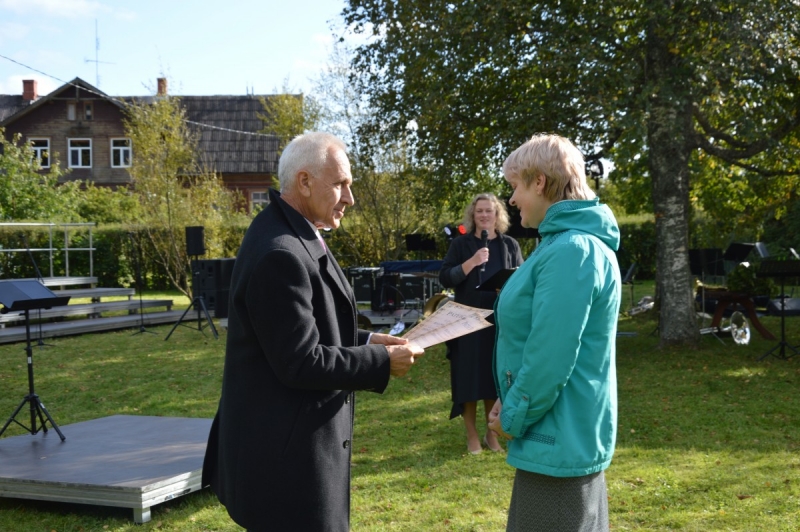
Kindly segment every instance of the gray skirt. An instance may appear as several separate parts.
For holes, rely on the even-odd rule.
[[[517,469],[513,487],[506,532],[546,531],[551,532],[605,532],[609,531],[608,512],[608,502],[604,475],[602,471],[591,475],[576,477],[554,477],[529,472]]]

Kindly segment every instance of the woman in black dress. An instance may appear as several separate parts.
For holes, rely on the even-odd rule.
[[[497,296],[495,292],[480,291],[475,288],[502,269],[519,267],[523,260],[518,242],[503,233],[508,229],[509,219],[505,205],[492,194],[483,193],[475,196],[465,210],[464,221],[467,233],[453,240],[443,263],[439,278],[442,285],[455,290],[455,301],[473,307],[492,309]],[[476,423],[478,402],[483,400],[486,419],[497,398],[497,394],[492,371],[492,361],[495,329],[490,327],[448,342],[448,357],[451,363],[451,385],[453,405],[449,419],[462,415],[467,435],[467,449],[472,454],[481,453],[481,440]],[[483,442],[491,451],[503,451],[495,433],[487,430]],[[481,235],[484,229],[487,233],[487,246],[483,246]]]

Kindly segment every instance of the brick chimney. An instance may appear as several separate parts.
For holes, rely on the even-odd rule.
[[[23,100],[31,102],[38,98],[37,85],[37,80],[23,80],[23,91],[22,96]]]
[[[167,94],[167,79],[165,78],[157,78],[157,96],[166,96]]]

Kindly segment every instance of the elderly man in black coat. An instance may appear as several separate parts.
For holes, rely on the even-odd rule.
[[[403,376],[424,350],[397,337],[357,329],[355,298],[345,276],[320,237],[318,228],[337,228],[346,208],[354,204],[350,167],[343,142],[328,133],[311,133],[295,138],[284,150],[279,162],[280,193],[270,192],[270,204],[256,216],[243,239],[232,274],[227,339],[221,399],[211,430],[203,468],[203,486],[210,484],[233,520],[250,531],[349,531],[350,469],[355,390],[384,391],[391,375]]]

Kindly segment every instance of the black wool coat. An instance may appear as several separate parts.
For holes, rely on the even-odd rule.
[[[353,432],[354,390],[384,391],[390,377],[388,350],[382,345],[365,345],[369,331],[357,330],[355,297],[338,264],[320,243],[311,225],[274,191],[270,192],[271,203],[255,217],[244,238],[232,273],[227,340],[221,398],[210,433],[203,469],[203,485],[210,485],[234,521],[249,530],[349,531],[351,441]]]

